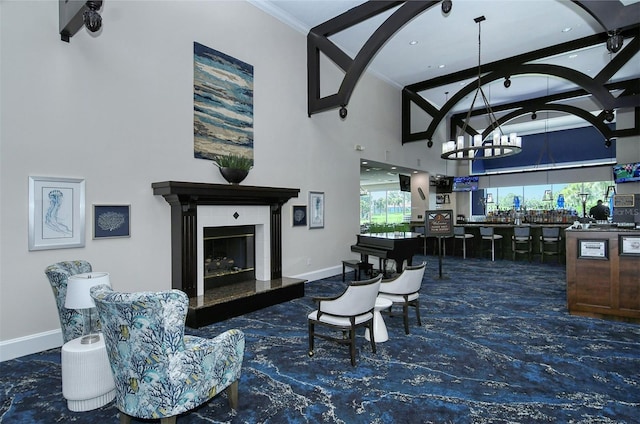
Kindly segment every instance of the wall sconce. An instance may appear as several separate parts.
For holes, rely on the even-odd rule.
[[[102,19],[99,13],[101,7],[104,1],[100,0],[81,1],[75,0],[59,0],[59,28],[62,41],[68,42],[73,35],[85,25],[90,32],[95,32],[99,31],[102,25]]]

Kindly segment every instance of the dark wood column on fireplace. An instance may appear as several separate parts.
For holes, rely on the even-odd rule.
[[[196,208],[200,205],[261,205],[270,206],[271,216],[271,279],[282,278],[282,263],[281,206],[291,198],[298,197],[299,189],[291,188],[261,187],[251,186],[168,181],[152,183],[153,193],[164,197],[171,207],[172,278],[172,287],[184,291],[190,297],[195,297],[197,293],[197,221]]]

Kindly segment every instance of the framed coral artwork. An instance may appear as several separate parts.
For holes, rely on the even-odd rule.
[[[93,205],[94,219],[93,230],[93,239],[130,237],[130,205]]]

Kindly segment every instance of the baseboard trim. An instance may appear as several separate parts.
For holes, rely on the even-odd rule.
[[[62,346],[63,340],[61,330],[54,330],[46,332],[39,333],[23,337],[0,342],[0,362],[6,361],[57,347]],[[309,281],[319,280],[341,274],[342,270],[341,265],[331,267],[307,273],[297,275],[292,277]]]
[[[62,332],[59,329],[4,341],[0,341],[0,362],[1,362],[27,355],[62,346],[63,342]]]
[[[337,266],[314,271],[307,273],[296,275],[291,278],[303,279],[308,281],[312,281],[326,278],[341,274],[342,273],[342,269],[341,265]]]

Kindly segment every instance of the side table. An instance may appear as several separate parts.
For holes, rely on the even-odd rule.
[[[387,329],[380,311],[387,308],[391,307],[393,303],[391,300],[382,297],[378,297],[375,302],[373,322],[373,328],[375,343],[384,342],[388,341],[388,334]],[[368,327],[365,331],[365,336],[366,340],[370,340]]]
[[[109,363],[103,336],[100,333],[100,340],[91,344],[81,344],[81,337],[72,340],[64,344],[61,351],[62,369],[62,391],[69,409],[74,412],[89,411],[105,405],[115,399],[115,385]]]

